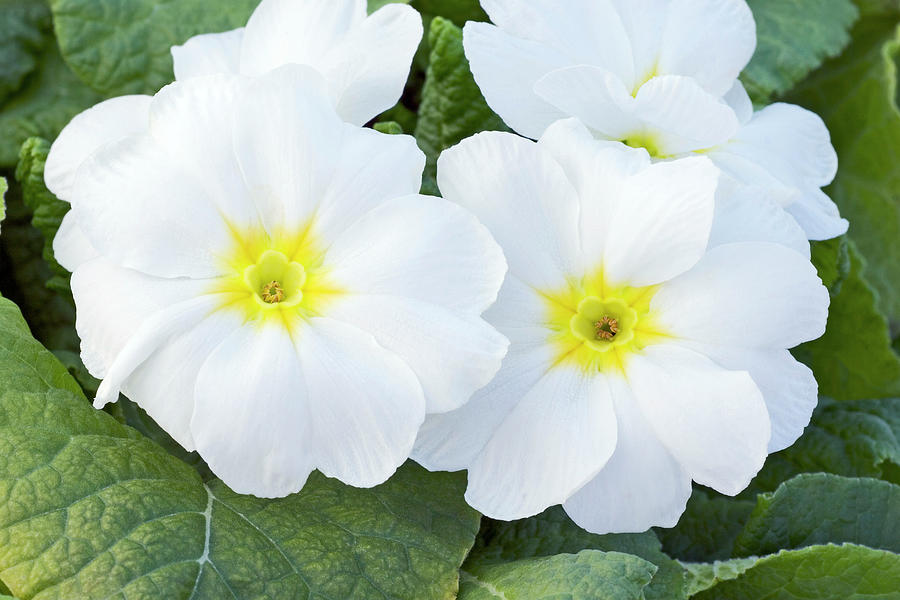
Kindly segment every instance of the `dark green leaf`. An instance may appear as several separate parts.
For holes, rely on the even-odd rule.
[[[412,0],[412,6],[424,14],[428,15],[439,16],[452,21],[461,28],[467,21],[487,21],[488,17],[481,7],[478,0]]]
[[[0,0],[0,31],[4,32],[0,38],[0,105],[22,86],[27,76],[34,71],[37,66],[38,56],[43,47],[49,43],[46,35],[52,27],[48,5],[40,1]]]
[[[755,506],[755,502],[725,497],[696,487],[676,527],[667,529],[657,528],[657,534],[662,542],[663,550],[670,555],[681,560],[690,561],[711,561],[730,557],[734,541]]]

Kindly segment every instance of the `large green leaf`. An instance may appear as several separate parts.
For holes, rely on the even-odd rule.
[[[900,486],[874,479],[864,478],[849,478],[821,473],[801,475],[784,483],[773,493],[760,495],[755,509],[735,543],[734,555],[739,556],[772,554],[780,549],[791,549],[820,544],[847,542],[900,553]]]
[[[431,21],[428,38],[431,51],[415,134],[418,143],[427,156],[424,191],[433,194],[437,193],[435,178],[437,158],[443,150],[480,131],[505,129],[503,122],[487,105],[471,73],[463,50],[461,29],[445,18],[437,17]]]
[[[457,474],[430,474],[410,462],[385,484],[373,489],[354,489],[314,472],[302,492],[283,499],[267,500],[234,494],[217,480],[205,484],[191,467],[166,453],[160,447],[103,412],[92,409],[62,365],[32,338],[13,304],[0,299],[0,545],[0,579],[22,600],[120,597],[181,599],[260,598],[345,598],[452,599],[457,590],[458,567],[473,542],[480,517],[463,502],[464,477]]]
[[[748,0],[756,21],[758,42],[755,54],[741,76],[748,91],[755,101],[764,102],[773,94],[782,94],[820,65],[825,58],[837,56],[850,40],[848,30],[858,16],[858,11],[850,0]]]
[[[478,0],[412,0],[411,5],[425,15],[438,15],[446,19],[453,21],[457,26],[461,27],[468,21],[488,21],[487,15],[481,7]]]
[[[734,499],[718,495],[696,487],[676,527],[666,529],[658,528],[657,533],[666,553],[681,560],[690,561],[711,561],[730,557],[734,541],[741,531],[756,503],[751,500]]]
[[[692,597],[696,600],[812,600],[885,600],[896,598],[900,585],[900,556],[886,551],[846,544],[841,546],[831,545],[813,546],[799,550],[782,551],[777,554],[764,557],[752,563],[744,558],[718,566],[716,580],[697,583],[713,586]]]
[[[852,30],[852,43],[840,57],[827,63],[793,91],[789,98],[815,111],[822,116],[830,130],[833,143],[839,155],[840,168],[834,183],[827,191],[840,207],[843,214],[850,222],[850,234],[868,263],[867,277],[880,295],[880,307],[892,320],[900,319],[900,232],[900,171],[895,167],[900,161],[900,115],[896,103],[896,67],[894,59],[898,48],[897,19],[880,15],[862,18]]]
[[[650,580],[655,570],[654,565],[635,556],[613,552],[607,553],[594,550],[587,550],[574,554],[563,554],[547,557],[525,559],[508,563],[472,565],[461,571],[459,600],[595,600],[599,598],[606,600],[643,600],[642,590]]]
[[[45,33],[51,29],[50,11],[47,5],[42,1],[0,0],[0,30],[3,34],[0,38],[0,105],[22,86],[25,79],[37,66],[37,56],[47,43]]]
[[[152,93],[173,80],[171,46],[180,44],[196,34],[223,31],[243,26],[260,0],[232,0],[212,4],[207,0],[50,0],[62,55],[82,80],[95,89],[108,95]]]

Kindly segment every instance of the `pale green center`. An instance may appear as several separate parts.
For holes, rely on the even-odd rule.
[[[574,336],[596,351],[604,352],[614,347],[629,343],[634,337],[634,329],[638,319],[638,315],[636,311],[623,301],[619,299],[601,299],[595,296],[589,296],[581,300],[576,313],[570,318],[570,328]]]
[[[307,276],[304,268],[301,264],[289,260],[285,254],[274,250],[267,250],[261,254],[257,262],[246,267],[243,274],[244,283],[254,292],[254,297],[261,306],[268,307],[288,307],[298,305],[303,300],[303,287],[306,282]]]

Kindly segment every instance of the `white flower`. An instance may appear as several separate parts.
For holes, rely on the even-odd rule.
[[[801,225],[810,239],[827,239],[847,232],[847,222],[840,218],[836,205],[819,189],[833,180],[838,162],[826,127],[818,116],[795,105],[775,104],[756,112],[737,76],[752,56],[756,44],[755,23],[745,0],[571,0],[563,4],[552,0],[480,0],[495,25],[470,22],[465,26],[464,45],[475,78],[490,106],[518,133],[536,139],[555,120],[572,116],[580,118],[597,137],[646,148],[658,159],[702,153],[740,183],[766,187]]]
[[[414,9],[403,4],[388,4],[367,17],[367,0],[263,0],[255,10],[245,27],[222,33],[197,35],[183,45],[172,47],[176,80],[202,75],[228,73],[255,76],[286,64],[302,64],[314,68],[325,77],[338,112],[346,121],[361,125],[397,103],[405,86],[412,60],[423,34],[422,18]]]
[[[642,531],[653,525],[674,526],[691,492],[691,479],[730,495],[742,490],[762,465],[767,454],[790,445],[802,432],[816,403],[817,386],[810,370],[793,359],[787,349],[824,333],[829,297],[807,257],[782,245],[763,241],[711,242],[718,171],[707,158],[695,157],[652,164],[647,153],[631,151],[619,144],[592,145],[575,135],[570,119],[551,126],[538,144],[506,133],[482,133],[444,152],[438,163],[438,184],[445,197],[473,210],[492,232],[506,254],[510,268],[497,302],[484,316],[511,340],[509,351],[496,378],[460,410],[427,417],[412,457],[431,469],[469,469],[467,501],[488,516],[504,519],[524,518],[559,502],[580,526],[595,532]]]
[[[255,79],[220,75],[177,81],[152,97],[119,98],[89,110],[71,122],[50,150],[47,181],[53,191],[73,204],[66,221],[78,235],[64,235],[54,248],[61,263],[74,270],[72,281],[83,360],[91,373],[103,380],[94,405],[115,401],[120,390],[144,408],[180,445],[199,452],[216,474],[238,492],[277,497],[300,489],[313,468],[357,487],[383,482],[407,458],[425,413],[455,409],[495,375],[508,342],[479,316],[494,300],[506,270],[499,246],[469,212],[445,200],[417,195],[425,158],[411,137],[385,135],[345,123],[336,114],[319,75],[304,66],[287,66]]]

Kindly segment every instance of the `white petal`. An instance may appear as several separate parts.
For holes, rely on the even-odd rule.
[[[745,0],[673,0],[668,6],[667,19],[660,47],[658,69],[660,73],[684,75],[694,78],[706,89],[718,96],[725,94],[753,55],[756,45],[756,26],[752,13]]]
[[[785,210],[792,215],[797,222],[805,231],[810,240],[826,240],[845,234],[849,228],[849,222],[845,219],[840,217],[838,206],[823,191],[816,189],[808,189],[801,193],[797,194],[794,201],[786,206]]]
[[[675,277],[694,266],[703,254],[708,242],[715,205],[715,191],[719,172],[706,158],[688,158],[653,165],[630,178],[626,184],[615,212],[610,217],[610,224],[603,256],[605,272],[610,281],[638,286],[654,285]]]
[[[723,99],[732,109],[735,113],[741,126],[745,124],[753,117],[753,104],[741,81],[735,80],[733,86],[725,95]]]
[[[53,241],[54,256],[58,263],[72,273],[81,265],[99,256],[97,250],[93,247],[71,211],[64,216]]]
[[[738,131],[739,123],[734,111],[725,103],[701,88],[695,81],[687,77],[672,75],[653,77],[641,87],[635,98],[634,114],[642,120],[645,133],[659,156],[671,156],[696,150],[707,149],[727,141]]]
[[[427,196],[408,196],[387,201],[347,228],[329,250],[325,258],[330,277],[339,288],[351,293],[367,295],[384,295],[418,300],[444,307],[460,314],[480,315],[495,300],[506,270],[502,252],[485,227],[468,211],[443,199]]]
[[[239,74],[241,49],[244,35],[244,27],[220,33],[210,33],[193,36],[182,45],[172,46],[171,53],[173,58],[175,79],[182,80],[192,77],[217,74]]]
[[[87,159],[80,167],[72,201],[74,215],[92,245],[102,254],[119,265],[162,277],[213,277],[221,272],[221,257],[231,245],[231,235],[215,202],[204,189],[194,174],[172,161],[168,153],[147,135],[127,138],[107,145]]]
[[[366,0],[263,0],[251,16],[246,27],[241,55],[241,73],[253,76],[262,74],[286,64],[297,64],[308,65],[319,70],[331,52],[340,45],[349,31],[366,17]]]
[[[768,453],[777,452],[792,445],[801,435],[808,424],[818,400],[818,386],[812,371],[794,358],[787,350],[758,350],[694,343],[692,347],[727,369],[748,371],[761,392],[771,420],[772,436],[768,446]]]
[[[626,138],[629,133],[640,129],[642,122],[634,115],[637,109],[636,102],[621,79],[603,68],[587,65],[577,65],[551,71],[535,82],[534,89],[536,94],[565,114],[578,117],[588,126],[607,139],[618,140]]]
[[[300,490],[314,467],[314,445],[309,407],[311,394],[304,383],[298,357],[288,332],[279,324],[250,322],[228,335],[208,357],[198,373],[195,390],[195,405],[190,427],[199,452],[215,474],[235,492],[265,497],[281,497]],[[330,443],[340,443],[339,437]]]
[[[398,102],[408,79],[411,64],[423,34],[422,18],[413,8],[400,4],[388,4],[372,14],[346,36],[341,47],[331,55],[322,70],[337,101],[337,111],[345,121],[361,126]]]
[[[418,429],[424,420],[425,402],[422,390],[413,372],[399,357],[379,346],[372,337],[356,328],[328,318],[313,318],[296,341],[310,402],[310,412],[314,428],[316,465],[324,474],[356,487],[370,487],[383,482],[409,457]]]
[[[373,335],[378,343],[404,360],[416,375],[424,391],[427,413],[446,412],[457,408],[468,400],[474,392],[487,384],[497,372],[508,345],[506,338],[478,316],[460,314],[430,303],[402,297],[347,294],[329,308],[328,316],[353,324],[361,330]]]
[[[580,527],[597,534],[642,532],[654,526],[671,527],[677,523],[692,492],[691,477],[662,444],[641,413],[627,384],[620,380],[611,380],[611,387],[615,403],[618,431],[616,449],[609,461],[597,475],[563,504],[565,511]]]
[[[712,247],[693,269],[664,285],[653,298],[650,310],[659,312],[660,327],[674,336],[708,343],[753,348],[785,349],[819,337],[824,333],[829,302],[829,296],[810,261],[802,255],[782,245],[762,242],[743,242]]]
[[[491,518],[509,520],[528,517],[538,513],[550,506],[564,502],[596,474],[608,460],[616,446],[616,419],[608,383],[604,377],[596,373],[586,373],[579,368],[557,365],[549,370],[521,399],[516,407],[497,429],[474,463],[470,468],[466,500],[473,507]]]
[[[491,24],[470,22],[464,26],[464,49],[474,78],[489,105],[504,121],[510,128],[527,137],[538,138],[551,123],[568,115],[543,100],[533,92],[534,84],[547,73],[568,65],[570,59],[558,51],[545,44],[516,37]]]
[[[716,208],[709,243],[710,247],[737,242],[772,242],[784,245],[808,258],[810,254],[810,246],[806,234],[796,221],[779,203],[770,189],[763,187],[755,187],[736,184],[729,177],[725,176],[720,179],[720,183],[716,195]]]
[[[666,22],[669,0],[614,0],[613,2],[619,15],[625,31],[630,43],[634,66],[635,83],[644,82],[656,73],[659,53],[659,48]]]
[[[546,298],[533,288],[523,282],[513,274],[509,274],[504,281],[496,302],[485,313],[485,318],[516,343],[524,343],[528,344],[545,341],[553,335],[555,326],[550,315]]]
[[[627,378],[643,414],[660,440],[695,481],[728,495],[735,495],[747,486],[765,462],[770,434],[770,422],[760,391],[747,373],[722,369],[707,358],[690,350],[667,344],[650,346],[643,353],[634,355],[628,366]]]
[[[443,152],[438,161],[438,184],[444,197],[471,210],[487,227],[503,249],[511,272],[527,283],[539,288],[554,288],[564,283],[567,275],[579,272],[581,261],[578,234],[578,198],[560,165],[539,145],[511,134],[490,132],[478,134]]]
[[[148,114],[151,96],[133,95],[113,98],[100,103],[76,116],[62,131],[52,145],[46,161],[44,175],[47,188],[61,199],[70,202],[77,169],[94,151],[109,143],[145,131],[148,126]]]

